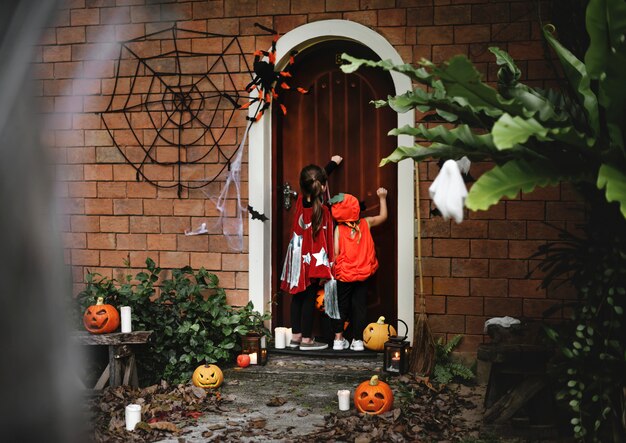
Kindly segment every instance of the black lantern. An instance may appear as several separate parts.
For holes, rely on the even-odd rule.
[[[389,339],[384,345],[384,371],[393,375],[403,374],[408,372],[409,360],[409,343],[406,339],[406,335],[402,337],[396,336],[391,336],[390,327],[388,324],[388,331]],[[403,321],[399,319],[397,320],[403,324],[408,334],[408,325]]]
[[[267,363],[268,355],[268,351],[266,345],[266,336],[258,333],[249,333],[242,337],[242,353],[250,356],[250,364],[264,365]]]

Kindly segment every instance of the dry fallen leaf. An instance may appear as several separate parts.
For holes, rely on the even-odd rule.
[[[275,407],[284,405],[287,401],[287,400],[281,397],[273,397],[265,404],[270,407]]]
[[[175,424],[170,422],[160,421],[161,422],[150,423],[150,428],[154,429],[171,432],[175,433],[179,433],[181,430]]]

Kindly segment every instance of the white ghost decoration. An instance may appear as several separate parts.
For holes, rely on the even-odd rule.
[[[467,156],[463,156],[462,158],[456,161],[457,164],[462,174],[468,174],[471,166],[471,162],[468,158]]]
[[[458,223],[463,222],[463,214],[464,202],[468,193],[457,162],[453,160],[447,160],[443,165],[439,173],[433,182],[429,189],[429,194],[435,205],[439,210],[445,220],[452,218]]]

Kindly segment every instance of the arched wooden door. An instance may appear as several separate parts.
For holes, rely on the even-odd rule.
[[[292,72],[293,76],[292,85],[311,89],[307,95],[281,91],[288,114],[284,117],[276,105],[273,109],[273,246],[273,292],[274,296],[273,325],[290,325],[290,295],[279,291],[279,281],[293,217],[293,209],[286,210],[283,203],[282,186],[286,183],[299,192],[299,173],[302,167],[311,163],[325,166],[333,154],[341,155],[345,159],[328,180],[331,196],[341,192],[351,193],[367,204],[362,216],[378,215],[379,205],[376,190],[381,186],[387,188],[389,217],[385,224],[372,230],[380,267],[370,283],[367,320],[374,321],[383,314],[391,324],[397,320],[396,290],[397,230],[397,168],[391,165],[380,168],[378,162],[396,148],[396,139],[387,135],[388,131],[396,126],[397,114],[388,108],[376,109],[369,101],[385,98],[394,92],[390,74],[380,69],[363,68],[353,74],[346,75],[339,68],[342,52],[362,58],[379,59],[373,51],[358,43],[340,40],[318,43],[298,54]],[[318,335],[328,334],[319,321],[314,332]]]

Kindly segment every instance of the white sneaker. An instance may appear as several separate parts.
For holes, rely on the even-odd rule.
[[[340,339],[342,340],[334,340],[333,345],[333,350],[343,350],[348,349],[350,345],[348,341],[344,338]]]
[[[350,344],[350,349],[354,351],[364,351],[364,345],[362,340],[354,340],[353,338],[351,345]]]

